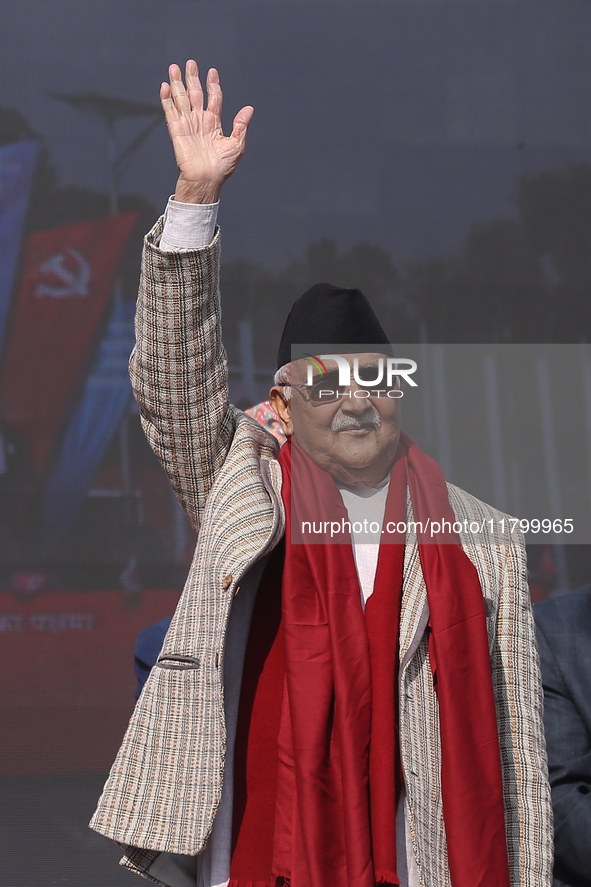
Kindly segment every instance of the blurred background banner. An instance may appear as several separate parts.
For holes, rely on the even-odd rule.
[[[97,331],[112,296],[123,253],[137,219],[134,213],[92,222],[85,222],[31,235],[27,242],[23,260],[23,272],[7,338],[0,388],[3,420],[20,434],[28,450],[30,462],[35,472],[43,472],[61,429],[67,409],[79,383],[81,372],[97,337]]]
[[[17,601],[5,593],[0,593],[0,666],[3,676],[0,703],[2,714],[2,744],[0,748],[0,776],[20,774],[51,775],[104,773],[110,767],[128,721],[135,691],[133,648],[135,638],[144,625],[162,618],[162,609],[172,610],[177,599],[173,591],[154,590],[146,595],[141,609],[127,607],[121,594],[109,588],[82,595],[75,592],[52,592],[35,601]]]
[[[132,396],[128,370],[129,355],[134,343],[134,303],[118,301],[113,306],[111,316],[93,364],[87,377],[80,401],[67,429],[41,503],[41,542],[44,547],[54,545],[69,528],[92,482],[107,447],[120,423],[125,408]]]
[[[0,348],[2,344],[6,319],[10,304],[16,266],[20,248],[22,231],[29,200],[29,194],[33,176],[38,147],[37,141],[28,140],[0,147]]]

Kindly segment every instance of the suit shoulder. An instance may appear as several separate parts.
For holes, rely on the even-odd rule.
[[[480,500],[471,494],[452,484],[447,483],[448,494],[450,503],[458,518],[462,517],[471,518],[475,520],[481,519],[497,521],[502,519],[509,520],[511,516]]]
[[[583,625],[588,632],[591,622],[591,584],[575,591],[539,602],[534,605],[534,618],[541,629],[549,628],[551,634],[555,634],[557,626],[574,631]]]
[[[234,438],[233,443],[239,447],[249,448],[254,447],[263,458],[276,458],[279,452],[280,446],[279,441],[256,420],[243,411],[231,405],[229,413],[234,427]]]
[[[521,577],[525,582],[526,570],[526,553],[523,535],[511,516],[493,507],[454,485],[448,484],[448,494],[450,503],[457,520],[464,526],[459,534],[464,550],[475,564],[485,571],[492,571],[499,576],[508,572],[517,577]]]

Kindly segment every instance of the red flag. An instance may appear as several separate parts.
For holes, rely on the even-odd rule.
[[[37,471],[43,469],[55,444],[97,331],[113,292],[122,257],[137,218],[134,213],[88,222],[84,222],[34,234],[27,241],[24,259],[24,270],[14,308],[0,387],[2,415],[5,421],[20,432],[27,446],[30,462]]]

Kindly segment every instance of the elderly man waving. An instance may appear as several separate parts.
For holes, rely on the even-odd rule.
[[[190,574],[157,661],[142,692],[91,825],[125,847],[124,865],[166,887],[330,887],[374,887],[377,883],[427,887],[543,887],[551,882],[551,816],[541,718],[541,692],[522,541],[492,531],[476,539],[455,527],[500,527],[501,514],[444,481],[441,469],[400,430],[400,370],[381,325],[363,293],[318,283],[293,305],[279,346],[278,369],[270,397],[288,440],[283,447],[259,425],[228,402],[226,355],[221,342],[218,283],[220,234],[215,225],[220,190],[241,157],[253,108],[241,109],[227,138],[220,124],[222,94],[216,70],[207,74],[207,108],[195,62],[189,61],[184,82],[176,65],[160,93],[180,173],[174,198],[146,241],[131,371],[145,432],[199,534]]]

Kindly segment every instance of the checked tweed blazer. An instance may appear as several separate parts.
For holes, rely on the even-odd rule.
[[[228,403],[226,355],[221,342],[218,282],[219,231],[210,248],[166,254],[157,248],[162,228],[161,220],[146,238],[136,322],[137,343],[131,358],[131,375],[146,434],[199,535],[192,566],[160,656],[139,699],[90,826],[126,848],[122,864],[161,884],[146,872],[161,851],[195,856],[204,849],[221,796],[226,741],[223,700],[223,658],[226,629],[234,596],[247,581],[249,568],[280,540],[285,527],[277,442],[254,421]],[[490,535],[461,542],[478,571],[487,606],[489,637],[503,771],[508,845],[512,887],[548,887],[551,882],[551,811],[543,733],[541,688],[523,545]],[[426,628],[429,616],[417,545],[406,543],[400,637],[400,737],[412,839],[422,887],[450,887],[440,785],[440,754],[438,709],[431,678]],[[501,514],[451,485],[449,497],[458,520],[497,521]]]

